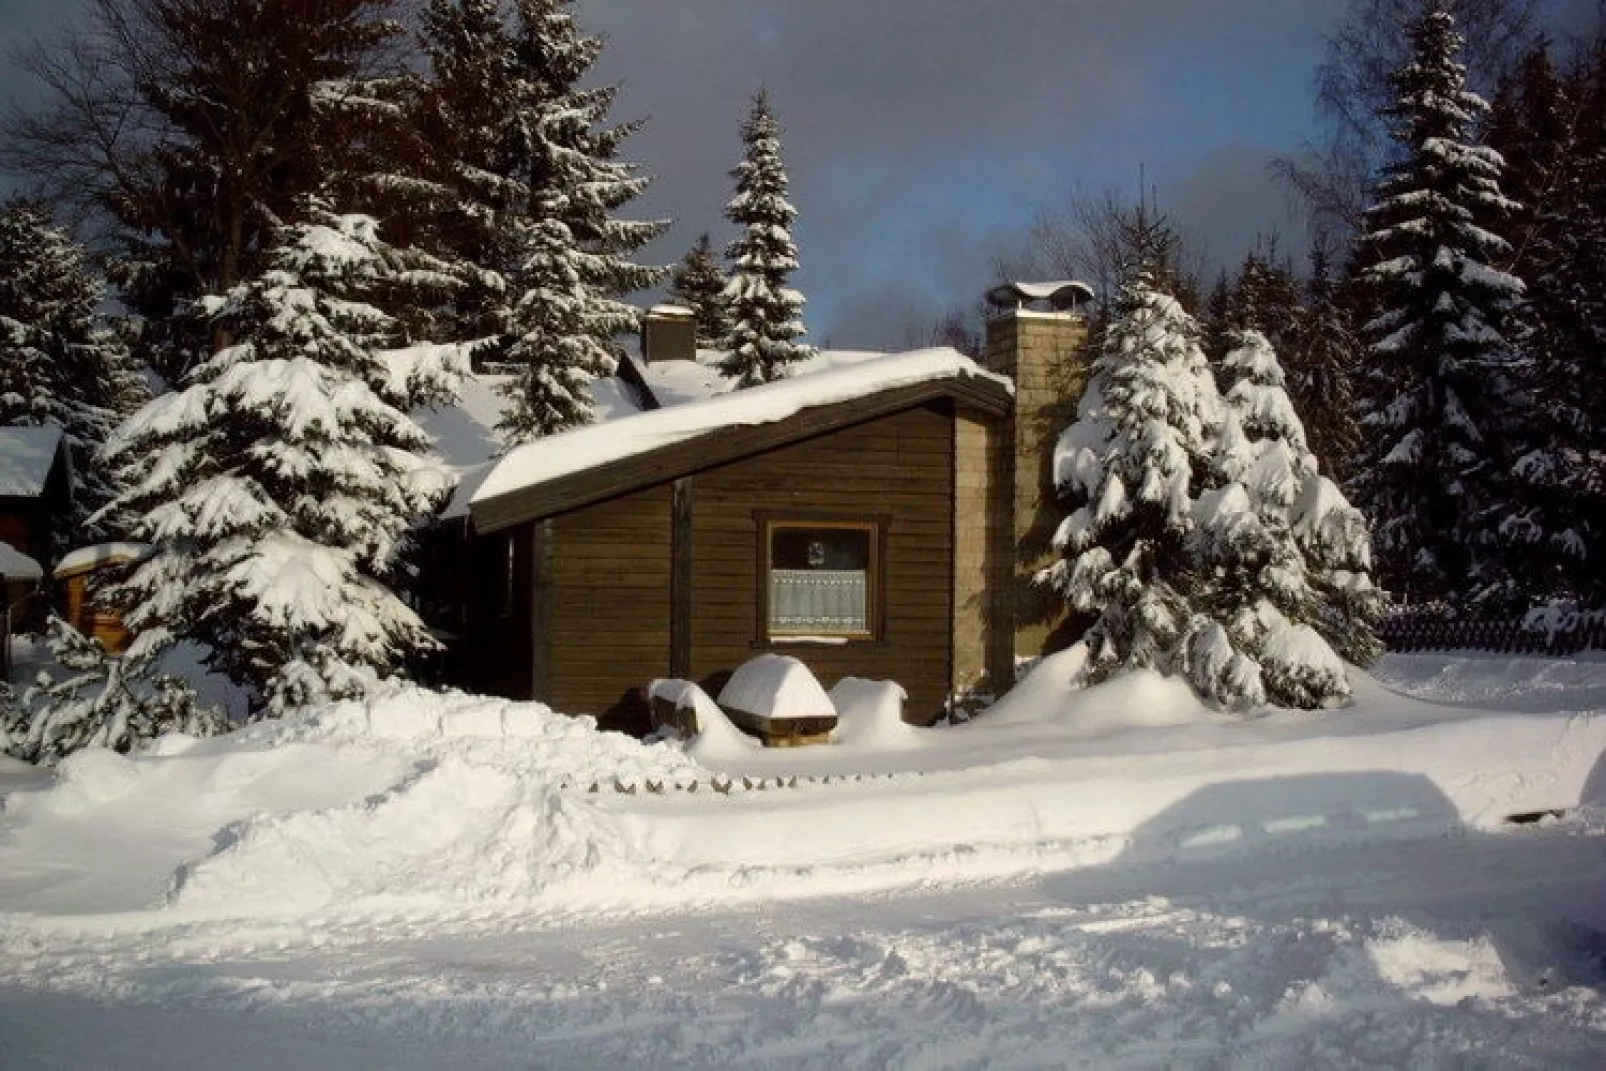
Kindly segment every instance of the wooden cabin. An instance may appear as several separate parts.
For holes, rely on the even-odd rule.
[[[72,507],[71,470],[64,435],[55,427],[0,426],[0,541],[49,568],[55,558],[58,544],[65,539]]]
[[[7,631],[41,631],[47,616],[47,599],[30,597],[41,591],[41,583],[66,538],[72,510],[72,476],[66,443],[62,432],[54,427],[0,426],[0,541],[17,553],[18,563],[4,570],[0,593],[7,615]]]
[[[439,554],[458,604],[447,616],[452,681],[477,691],[543,701],[563,712],[595,714],[605,726],[642,732],[648,725],[647,684],[660,677],[693,680],[714,696],[735,668],[764,651],[794,655],[828,686],[845,676],[894,680],[907,689],[906,718],[928,724],[965,696],[1008,689],[1016,657],[1040,653],[1048,631],[1029,607],[1040,600],[1023,582],[1045,550],[1022,537],[1053,529],[1045,520],[1051,445],[1061,426],[1035,409],[1021,410],[1015,381],[1025,382],[1032,404],[1062,404],[1062,384],[1043,385],[1044,369],[1022,366],[1050,355],[1062,365],[1085,337],[1081,317],[1047,313],[1017,325],[1009,312],[1008,352],[984,366],[948,349],[856,357],[774,383],[641,410],[525,445],[464,480],[453,507],[459,524]],[[649,396],[668,374],[648,329],[647,360],[632,379]],[[672,358],[687,383],[699,367],[689,353]]]

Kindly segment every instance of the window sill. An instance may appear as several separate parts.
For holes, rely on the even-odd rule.
[[[777,635],[762,637],[751,641],[749,645],[751,649],[767,649],[792,646],[813,647],[848,647],[885,646],[886,639],[870,636],[823,636],[801,635]]]

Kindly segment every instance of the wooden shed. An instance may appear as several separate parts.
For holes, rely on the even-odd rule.
[[[142,560],[149,552],[149,546],[141,543],[120,542],[99,544],[74,550],[64,557],[54,570],[54,577],[62,588],[63,619],[83,635],[98,639],[108,653],[121,654],[133,638],[120,612],[91,589],[98,579],[115,577],[132,564]]]
[[[544,700],[561,711],[596,714],[606,725],[640,730],[648,719],[644,686],[657,677],[696,680],[714,695],[733,669],[760,652],[796,655],[828,684],[845,675],[896,680],[908,690],[907,717],[924,722],[937,718],[955,693],[1010,674],[1010,623],[987,612],[988,592],[1008,588],[1011,567],[1008,481],[999,477],[1012,401],[1012,385],[949,349],[889,357],[633,416],[543,439],[509,454],[458,492],[469,513],[457,556],[458,586],[466,595],[453,642],[462,683],[483,691]]]

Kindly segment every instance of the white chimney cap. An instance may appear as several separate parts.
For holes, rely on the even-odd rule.
[[[994,287],[987,291],[985,297],[989,305],[1001,308],[1011,308],[1034,302],[1046,302],[1055,311],[1071,311],[1094,299],[1094,291],[1086,284],[1072,279],[1039,283],[1021,282],[1009,282]]]

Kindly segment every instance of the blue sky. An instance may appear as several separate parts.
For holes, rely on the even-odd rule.
[[[811,339],[840,346],[896,346],[915,325],[957,302],[972,302],[991,281],[993,258],[1019,248],[1035,211],[1078,190],[1137,189],[1139,169],[1212,264],[1235,264],[1259,234],[1300,235],[1299,218],[1265,168],[1272,155],[1297,152],[1314,124],[1311,85],[1325,33],[1347,8],[1347,0],[748,0],[580,0],[575,9],[584,28],[609,38],[598,76],[623,83],[615,118],[650,117],[623,154],[658,177],[648,196],[629,207],[637,215],[675,218],[675,227],[646,254],[662,264],[677,260],[704,229],[722,243],[731,233],[721,214],[739,149],[738,127],[753,91],[765,84],[783,123],[803,266],[795,281],[808,297]],[[82,0],[0,0],[0,42],[51,27]],[[1582,26],[1596,0],[1548,0],[1562,26]],[[15,72],[0,76],[0,92],[26,93]]]

